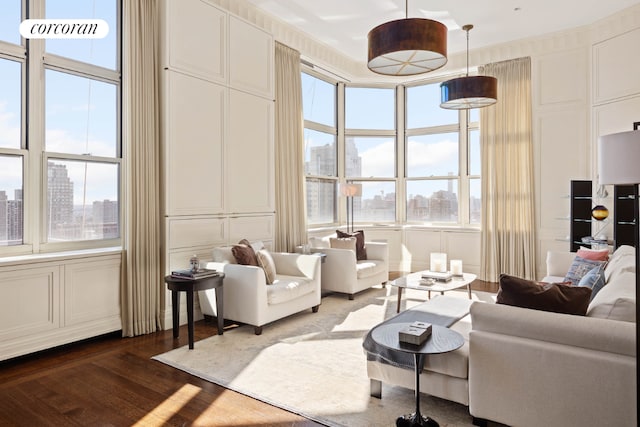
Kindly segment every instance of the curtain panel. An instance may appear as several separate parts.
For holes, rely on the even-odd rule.
[[[307,242],[307,232],[305,186],[303,140],[303,124],[300,56],[299,52],[276,41],[275,48],[275,182],[276,197],[275,232],[274,249],[278,251],[293,252],[296,246]]]
[[[522,277],[528,279],[536,279],[536,241],[534,195],[534,173],[532,139],[531,61],[529,57],[489,64],[480,69],[481,74],[496,77],[498,81],[498,103],[481,111],[481,128],[482,222],[481,279],[497,283],[501,273]]]
[[[123,262],[121,288],[122,336],[134,336],[153,332],[161,328],[160,310],[164,285],[161,269],[161,237],[160,184],[159,74],[159,9],[157,0],[123,1],[123,120],[124,186],[123,197],[125,209],[123,225]]]

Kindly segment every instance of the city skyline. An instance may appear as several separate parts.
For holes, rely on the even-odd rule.
[[[74,203],[74,184],[68,173],[66,165],[62,164],[49,163],[47,185],[47,209],[46,222],[48,241],[55,241],[90,240],[119,237],[119,202],[110,199],[92,200],[84,204]],[[22,189],[14,189],[14,198],[10,200],[6,190],[0,190],[0,245],[18,245],[23,243],[24,206]]]

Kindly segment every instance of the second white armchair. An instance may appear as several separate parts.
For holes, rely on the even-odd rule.
[[[330,237],[310,238],[311,252],[321,252],[326,254],[326,259],[321,265],[321,282],[322,290],[347,294],[350,300],[354,299],[355,294],[378,284],[385,285],[389,278],[388,245],[384,242],[365,242],[367,259],[361,260],[356,260],[356,253],[351,249],[330,248]]]

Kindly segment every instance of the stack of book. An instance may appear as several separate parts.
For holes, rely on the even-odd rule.
[[[452,280],[453,275],[449,272],[441,272],[425,271],[422,275],[422,279],[429,279],[440,282],[447,282]]]
[[[432,329],[432,325],[429,323],[416,321],[411,324],[405,327],[399,331],[399,342],[406,343],[416,345],[422,345],[428,338],[431,334]]]
[[[219,275],[217,271],[213,269],[199,269],[195,271],[188,269],[181,269],[172,271],[171,276],[175,278],[192,279],[197,279],[216,276]]]

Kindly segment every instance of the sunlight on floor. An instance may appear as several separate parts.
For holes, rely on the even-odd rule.
[[[198,387],[191,384],[185,384],[177,391],[137,422],[134,426],[163,425],[177,413],[202,390]]]

